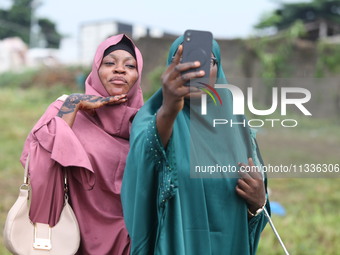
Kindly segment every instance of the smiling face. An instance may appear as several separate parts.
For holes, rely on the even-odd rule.
[[[124,50],[115,50],[103,58],[100,66],[98,72],[99,77],[101,82],[110,96],[113,96],[123,94],[127,94],[133,86],[137,80],[139,76],[137,69],[137,63],[134,57],[128,52]]]

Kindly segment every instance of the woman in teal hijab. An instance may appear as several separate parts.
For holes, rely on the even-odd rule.
[[[219,166],[228,165],[232,170],[262,164],[254,133],[246,126],[238,125],[219,127],[211,126],[214,116],[220,116],[236,123],[244,123],[245,119],[244,115],[232,115],[232,95],[227,89],[218,90],[223,105],[214,105],[213,100],[208,100],[207,106],[209,114],[203,116],[200,112],[200,102],[201,90],[184,85],[191,79],[201,77],[205,73],[190,70],[199,66],[200,62],[180,63],[183,37],[179,37],[171,46],[168,58],[168,67],[162,77],[163,87],[152,96],[139,111],[134,119],[130,141],[131,145],[124,174],[121,194],[125,222],[132,242],[131,254],[146,255],[154,254],[177,255],[234,255],[255,255],[261,233],[267,221],[262,210],[264,206],[270,211],[269,203],[266,194],[266,179],[257,171],[246,173],[220,172],[216,175],[193,175],[193,169],[198,166]],[[218,44],[214,39],[213,43],[210,79],[210,85],[227,83],[221,64],[220,51]],[[187,69],[192,72],[183,74]]]

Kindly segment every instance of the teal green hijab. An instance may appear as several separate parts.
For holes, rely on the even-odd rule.
[[[229,123],[247,123],[246,119],[244,115],[234,115],[232,111],[232,106],[233,98],[231,92],[226,89],[216,89],[221,98],[222,104],[215,105],[210,97],[208,97],[207,109],[208,115],[201,115],[201,100],[190,101],[186,99],[186,106],[182,111],[187,114],[190,121],[185,124],[189,126],[191,139],[190,146],[190,161],[191,177],[195,176],[209,178],[213,177],[220,178],[224,178],[229,177],[238,178],[240,175],[229,173],[226,177],[225,173],[218,174],[200,173],[197,175],[194,170],[199,166],[202,171],[204,166],[215,166],[218,158],[222,166],[238,168],[238,162],[242,162],[246,163],[248,158],[252,157],[253,149],[250,129],[239,124],[232,127],[229,125],[224,125],[213,127],[213,123],[214,119],[226,119]],[[222,67],[221,60],[220,48],[217,42],[213,39],[212,52],[217,60],[217,84],[227,84],[227,80]],[[174,41],[170,48],[167,63],[169,65],[180,44],[182,44],[184,37],[182,36]]]
[[[193,175],[192,171],[198,166],[228,165],[237,167],[238,162],[246,163],[249,156],[262,161],[254,138],[249,128],[238,125],[231,127],[212,127],[211,122],[214,118],[221,117],[238,122],[245,120],[244,115],[232,115],[232,97],[230,92],[225,89],[218,90],[224,105],[216,105],[208,99],[208,115],[202,116],[200,112],[200,102],[186,99],[184,109],[178,114],[173,127],[173,132],[166,149],[162,145],[156,127],[156,115],[163,101],[161,88],[147,101],[137,114],[133,122],[130,140],[130,151],[127,159],[122,186],[121,197],[125,222],[131,241],[131,254],[145,255],[156,254],[204,255],[221,254],[234,254],[251,255],[255,254],[261,232],[267,222],[263,214],[248,220],[246,202],[235,193],[237,179],[235,173],[222,173],[212,176],[205,174]],[[217,41],[213,41],[212,51],[217,60],[217,83],[227,83],[226,78],[222,69],[220,51]],[[167,62],[169,66],[178,47],[183,41],[183,37],[178,37],[171,46]],[[266,207],[269,211],[269,202]]]

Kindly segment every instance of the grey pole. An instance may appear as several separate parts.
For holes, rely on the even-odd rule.
[[[281,245],[286,255],[290,255],[289,254],[284,244],[279,235],[279,234],[276,229],[274,225],[268,212],[264,206],[264,210],[265,216],[266,216],[273,231]]]

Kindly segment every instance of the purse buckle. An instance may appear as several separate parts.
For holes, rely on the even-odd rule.
[[[52,247],[51,242],[51,227],[47,224],[38,223],[34,224],[34,237],[33,248],[37,250],[51,250]],[[38,235],[44,235],[48,234],[48,237],[39,237],[36,235],[40,234]],[[39,234],[38,232],[38,227],[39,229]]]

